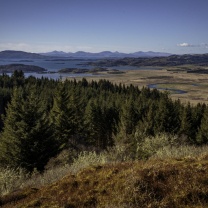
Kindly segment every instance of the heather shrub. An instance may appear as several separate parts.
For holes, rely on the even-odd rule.
[[[110,162],[127,162],[132,160],[131,154],[129,154],[128,148],[125,144],[121,143],[122,144],[117,143],[116,145],[112,147],[108,147],[107,150],[106,152],[105,150],[105,154],[106,154],[109,161]]]
[[[208,145],[198,146],[189,144],[186,140],[185,138],[177,136],[178,135],[173,135],[166,133],[161,133],[156,135],[155,137],[151,136],[146,136],[142,137],[142,135],[138,133],[134,135],[138,142],[137,145],[137,159],[146,158],[146,159],[155,158],[159,158],[164,159],[174,157],[188,157],[186,156],[195,157],[199,157],[203,152],[204,154],[208,153]]]
[[[108,159],[107,155],[105,153],[101,153],[97,154],[95,151],[91,152],[83,151],[82,153],[81,151],[76,159],[75,157],[73,163],[71,167],[72,168],[74,173],[76,173],[80,170],[93,164],[93,165],[100,164],[107,164],[109,160]]]
[[[22,188],[24,185],[25,180],[27,179],[27,175],[24,169],[18,168],[20,169],[15,170],[14,168],[7,167],[5,168],[1,168],[0,171],[0,195],[4,195],[11,192],[12,191],[18,188]]]
[[[160,148],[151,156],[153,157],[157,157],[163,159],[174,157],[185,157],[189,156],[191,157],[195,157],[204,158],[202,159],[208,158],[207,156],[208,152],[208,145],[199,146],[191,145],[181,145],[179,146],[166,146],[162,148]]]
[[[135,134],[135,138],[137,141],[137,159],[145,158],[147,159],[160,152],[161,155],[164,150],[166,152],[172,148],[176,148],[180,146],[181,143],[177,135],[171,135],[167,133],[160,133],[153,137],[154,136],[145,136],[137,132]]]

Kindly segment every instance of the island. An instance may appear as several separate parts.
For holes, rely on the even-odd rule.
[[[111,69],[106,73],[111,74],[122,74],[126,72],[124,71],[123,71],[115,69]]]
[[[0,65],[0,73],[13,73],[16,69],[17,71],[21,70],[25,73],[36,72],[40,73],[45,72],[47,72],[47,70],[41,67],[32,65],[16,64],[11,64],[7,65]]]
[[[84,69],[70,68],[65,68],[60,70],[59,69],[58,73],[85,73],[90,71],[88,69]]]
[[[95,67],[97,68],[89,69],[85,69],[71,68],[65,68],[58,71],[58,73],[92,73],[104,71],[108,71],[107,68]]]
[[[35,62],[32,60],[21,60],[19,61],[10,61],[13,62]]]
[[[101,59],[79,59],[81,58],[77,59],[79,58],[75,59],[70,59],[62,58],[60,59],[45,59],[45,61],[98,61]],[[83,65],[81,64],[76,64],[79,65]]]
[[[44,59],[49,57],[42,55],[34,53],[30,53],[21,51],[5,50],[6,51],[1,51],[0,54],[0,59]]]
[[[100,61],[92,62],[93,61],[83,63],[83,65],[90,66],[108,67],[117,66],[131,66],[142,67],[146,66],[159,67],[157,66],[164,67],[180,66],[185,65],[192,65],[206,67],[208,66],[208,54],[198,54],[192,55],[187,54],[183,55],[173,55],[166,57],[155,57],[145,58],[141,57],[137,58],[127,58],[117,59],[111,60],[113,59],[108,59]]]

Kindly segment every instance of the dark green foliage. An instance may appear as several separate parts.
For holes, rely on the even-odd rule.
[[[154,130],[154,134],[160,133],[161,132],[176,133],[177,131],[178,125],[177,116],[175,112],[174,105],[173,103],[168,96],[168,94],[163,94],[163,95],[160,100],[158,105],[158,109],[154,118],[155,123]]]
[[[12,78],[16,78],[16,79],[20,78],[24,78],[24,74],[22,70],[17,71],[16,69],[12,75]]]
[[[32,172],[35,167],[39,171],[43,171],[45,166],[50,158],[56,154],[57,150],[57,146],[55,141],[52,137],[52,132],[47,118],[45,113],[45,109],[40,106],[38,98],[36,94],[32,91],[30,95],[29,94],[24,101],[22,90],[15,88],[14,93],[12,97],[11,104],[9,104],[6,110],[6,117],[4,123],[4,130],[0,142],[1,153],[1,157],[5,163],[4,165],[9,164],[15,168],[19,167],[25,168],[28,172]]]
[[[178,133],[181,134],[183,134],[187,136],[190,143],[195,143],[195,131],[197,130],[193,129],[193,121],[192,110],[189,102],[187,106],[188,107],[185,107],[181,108],[180,117],[181,123],[180,128]]]
[[[83,105],[85,105],[84,101],[80,98],[81,94],[81,88],[73,86],[72,86],[69,92],[70,92],[69,105],[69,110],[71,111],[71,115],[72,114],[70,119],[72,123],[72,135],[79,134],[83,131],[83,114],[85,106]]]
[[[107,80],[93,81],[88,83],[86,79],[61,82],[44,78],[38,79],[31,76],[26,79],[21,71],[17,71],[10,77],[4,74],[0,77],[0,112],[2,115],[0,122],[0,128],[4,130],[0,138],[1,148],[0,164],[4,165],[21,166],[31,171],[35,168],[42,171],[48,159],[54,156],[66,148],[80,152],[83,146],[93,145],[96,150],[107,149],[108,146],[113,146],[116,138],[116,142],[122,141],[131,155],[136,155],[137,142],[135,138],[135,131],[139,134],[141,138],[145,136],[154,136],[158,133],[164,132],[187,136],[190,143],[195,144],[204,144],[208,142],[207,137],[207,108],[205,104],[199,104],[195,107],[188,105],[181,104],[179,100],[173,102],[167,94],[144,87],[140,90],[133,85],[127,86],[121,84],[117,85],[112,83]],[[39,156],[34,161],[34,155]]]
[[[152,102],[150,105],[148,113],[145,114],[139,122],[139,123],[138,127],[141,134],[144,135],[152,135],[153,137],[154,133],[154,126],[155,124],[154,120],[157,110],[155,103]]]
[[[201,121],[201,124],[198,130],[198,132],[196,136],[197,143],[199,144],[203,144],[208,142],[208,110],[207,108],[203,115],[203,117]]]
[[[193,116],[193,129],[198,130],[201,125],[202,119],[204,114],[205,108],[206,110],[206,106],[207,105],[198,103],[197,106],[192,109],[193,114],[192,118]],[[196,130],[195,134],[195,136],[197,132]],[[205,114],[206,116],[206,113]]]
[[[59,147],[60,151],[67,145],[68,141],[68,140],[72,134],[72,110],[70,109],[69,100],[69,95],[65,89],[65,86],[60,83],[54,93],[53,99],[53,107],[51,111],[50,118],[50,122],[54,132],[53,136],[56,140]]]
[[[99,148],[102,147],[102,149],[105,145],[105,125],[103,116],[102,111],[100,106],[92,100],[92,101],[89,102],[85,113],[85,119],[86,137],[87,143],[95,146]]]
[[[136,110],[135,108],[133,99],[131,97],[131,99],[127,101],[126,99],[126,101],[122,106],[122,110],[120,115],[120,119],[121,123],[123,126],[126,135],[129,134],[133,133],[135,129],[135,127],[137,124],[137,117]]]

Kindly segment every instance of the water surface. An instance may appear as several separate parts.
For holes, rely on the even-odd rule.
[[[73,60],[73,59],[77,59],[75,58],[70,58],[72,59],[72,60],[68,61],[64,61],[65,58],[60,57],[61,61],[46,61],[46,59],[1,59],[0,61],[0,65],[17,64],[33,65],[41,67],[47,70],[48,71],[56,72],[64,68],[69,68],[88,69],[92,69],[96,66],[78,65],[76,64],[83,64],[88,61],[86,60],[90,58],[90,61],[98,61],[97,57],[93,59],[92,57],[88,58],[88,57],[83,58],[83,61]],[[59,79],[61,75],[62,76],[75,77],[94,76],[100,76],[98,77],[104,76],[108,76],[106,75],[102,75],[82,74],[60,73],[48,74],[46,74],[26,73],[25,72],[25,77],[34,76],[37,78],[46,77],[53,79]],[[109,69],[126,70],[137,70],[141,69],[142,70],[146,69],[146,70],[150,69],[154,69],[157,70],[162,68],[148,67],[140,67],[126,66],[123,66],[119,67],[105,67]],[[11,75],[11,72],[7,74]],[[71,59],[67,58],[65,59]],[[99,60],[101,59],[100,57]],[[50,59],[53,60],[55,59]]]

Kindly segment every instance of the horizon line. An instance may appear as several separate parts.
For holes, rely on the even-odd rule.
[[[67,54],[68,53],[76,53],[81,52],[94,54],[98,53],[96,54],[100,53],[105,52],[117,53],[124,54],[131,54],[140,52],[145,53],[151,52],[154,53],[164,53],[174,55],[184,55],[189,54],[187,55],[202,54],[208,54],[208,53],[187,53],[179,54],[167,52],[162,52],[148,51],[144,52],[146,51],[140,51],[132,52],[128,53],[115,51],[116,52],[109,51],[93,52],[80,51],[72,52],[68,52],[53,50],[55,51],[45,52],[30,52],[18,50],[2,50],[4,51],[0,51],[1,52],[9,51],[18,52],[32,53],[35,54],[42,54],[56,52],[62,52]]]

